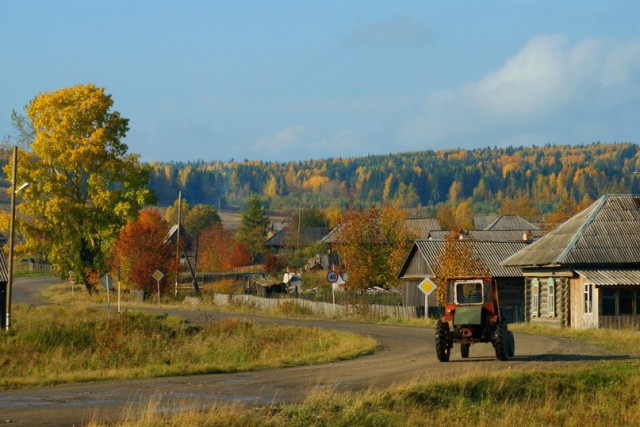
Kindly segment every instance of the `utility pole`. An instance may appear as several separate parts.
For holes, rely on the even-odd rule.
[[[9,242],[9,249],[8,272],[6,294],[6,312],[5,329],[8,333],[11,323],[11,297],[13,274],[14,252],[14,242],[15,228],[14,224],[15,220],[15,206],[16,186],[17,172],[18,150],[17,146],[13,146],[13,165],[11,189],[10,221]]]
[[[181,213],[181,191],[179,191],[178,206],[178,216],[176,236],[176,268],[175,291],[175,295],[177,298],[178,291],[178,287],[180,267],[180,246],[179,248],[180,240],[180,235]]]

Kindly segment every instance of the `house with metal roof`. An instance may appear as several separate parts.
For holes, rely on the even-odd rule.
[[[476,230],[512,231],[517,231],[538,230],[539,227],[517,215],[475,215],[473,218],[473,225]]]
[[[285,228],[277,232],[270,237],[266,239],[264,245],[268,248],[275,252],[280,252],[288,247],[305,247],[321,241],[326,235],[329,229],[325,227],[301,227],[299,231],[296,229]]]
[[[417,287],[425,277],[436,278],[438,260],[445,249],[445,244],[471,245],[473,254],[489,272],[491,277],[495,278],[498,285],[498,292],[500,296],[500,303],[503,314],[508,321],[523,321],[524,289],[524,280],[521,267],[504,267],[501,262],[529,245],[529,241],[482,241],[464,240],[449,242],[443,240],[421,239],[415,241],[398,275],[403,284],[403,305],[417,307],[416,313],[424,315],[425,305],[425,297]],[[434,312],[439,305],[433,293],[426,302],[430,312]]]
[[[601,327],[640,329],[640,195],[624,195],[610,194],[602,197],[586,209],[577,214],[537,241],[505,260],[502,265],[509,268],[521,267],[525,278],[525,318],[532,322],[576,328]]]

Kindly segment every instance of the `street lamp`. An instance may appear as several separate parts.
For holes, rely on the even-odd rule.
[[[13,148],[13,165],[11,189],[10,221],[9,238],[9,252],[7,286],[6,297],[6,313],[5,330],[9,332],[11,321],[11,296],[13,276],[14,252],[14,242],[15,228],[14,224],[15,220],[15,198],[17,193],[29,185],[29,183],[24,183],[16,190],[17,169],[18,149],[15,145]]]

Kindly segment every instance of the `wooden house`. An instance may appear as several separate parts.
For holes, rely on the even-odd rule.
[[[528,321],[566,327],[583,328],[594,327],[631,328],[640,329],[640,195],[605,195],[590,206],[565,222],[545,236],[503,262],[503,267],[521,267],[525,278],[525,317]]]
[[[270,237],[266,239],[264,245],[268,248],[277,253],[280,252],[286,248],[299,247],[306,247],[318,242],[320,242],[329,230],[325,227],[301,227],[299,234],[296,229],[285,228],[277,232]]]
[[[515,267],[502,267],[501,262],[527,246],[530,242],[522,241],[511,242],[462,240],[454,243],[462,245],[472,245],[473,254],[489,271],[491,276],[497,280],[500,302],[505,317],[509,321],[523,321],[524,291],[524,281],[521,268]],[[423,239],[415,241],[398,275],[403,284],[403,305],[417,307],[416,313],[424,315],[425,303],[425,297],[417,287],[425,277],[436,278],[434,267],[438,263],[438,258],[443,251],[447,242],[443,240]],[[438,303],[433,293],[428,299],[428,307],[438,308]]]

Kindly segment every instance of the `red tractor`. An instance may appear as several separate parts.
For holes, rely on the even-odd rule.
[[[514,356],[515,350],[514,338],[500,312],[497,285],[491,278],[469,277],[465,278],[453,278],[447,281],[447,297],[443,316],[438,320],[435,335],[436,354],[439,361],[444,362],[449,361],[452,347],[454,343],[459,343],[462,358],[468,358],[471,344],[480,343],[492,343],[495,350],[496,358],[503,361]]]

